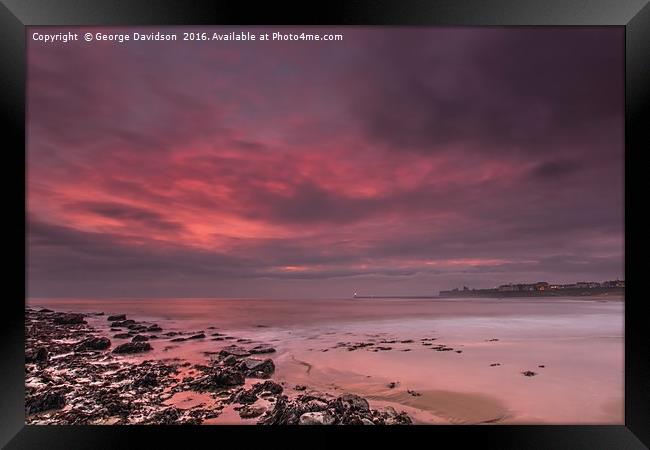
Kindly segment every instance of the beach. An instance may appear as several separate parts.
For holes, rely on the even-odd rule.
[[[27,410],[27,423],[114,423],[186,423],[219,424],[291,423],[502,424],[623,424],[624,301],[619,295],[586,298],[464,299],[302,299],[30,299],[27,303],[27,382],[28,398],[41,399],[48,390],[61,393],[53,408]],[[93,410],[78,399],[85,382],[110,392]],[[134,396],[147,404],[136,412],[104,407],[101,403],[120,403]],[[235,378],[230,385],[205,385],[225,374]],[[110,343],[87,349],[91,338],[106,338]],[[134,340],[142,345],[116,353],[115,349]],[[82,371],[78,387],[70,386],[76,369]],[[69,324],[61,323],[71,313],[83,315]],[[42,346],[48,355],[39,361],[36,354]],[[123,374],[115,382],[111,370]],[[153,384],[149,393],[147,385],[146,375]],[[89,364],[99,370],[79,369]],[[47,336],[64,333],[55,339]],[[76,408],[85,414],[73,414]]]

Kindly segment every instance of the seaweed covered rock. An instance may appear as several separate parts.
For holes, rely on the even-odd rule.
[[[120,345],[113,350],[113,353],[124,354],[140,353],[152,350],[151,345],[147,342],[129,342]]]

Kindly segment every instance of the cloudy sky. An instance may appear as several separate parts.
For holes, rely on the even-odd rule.
[[[623,276],[624,211],[623,206],[623,30],[619,28],[440,28],[328,28],[344,34],[344,42],[133,42],[127,45],[72,43],[57,45],[28,42],[28,296],[33,297],[348,297],[353,293],[382,295],[429,294],[454,286],[491,287],[505,282],[605,280]]]

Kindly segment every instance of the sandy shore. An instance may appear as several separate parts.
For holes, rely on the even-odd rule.
[[[560,300],[502,302],[479,300],[467,302],[342,302],[290,304],[286,302],[178,301],[161,308],[162,301],[33,301],[31,306],[86,313],[85,319],[93,334],[111,339],[111,349],[133,339],[134,333],[156,336],[148,341],[153,349],[144,352],[119,356],[119,362],[137,365],[151,360],[174,366],[190,365],[178,371],[189,378],[202,373],[223,350],[234,345],[248,351],[257,346],[270,346],[276,351],[263,355],[274,361],[272,380],[282,386],[291,409],[298,396],[314,396],[325,403],[350,392],[368,401],[370,410],[403,411],[415,424],[542,423],[623,423],[623,364],[622,301],[614,299]],[[275,405],[265,400],[254,404],[262,413],[257,418],[241,418],[241,403],[214,398],[216,393],[170,387],[158,408],[172,407],[201,418],[199,423],[257,423],[269,417]],[[112,327],[106,317],[93,315],[100,310],[106,314],[124,313],[138,322],[156,324],[165,331],[127,330],[132,333],[124,337],[124,330]],[[256,381],[245,377],[245,383],[236,389],[251,389]],[[218,414],[196,411],[215,410]],[[204,333],[204,337],[187,339]]]

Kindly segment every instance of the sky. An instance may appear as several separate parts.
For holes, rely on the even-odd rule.
[[[291,31],[344,33],[343,42],[214,42],[46,43],[28,40],[27,183],[27,288],[29,297],[238,297],[275,298],[348,297],[352,295],[430,295],[454,287],[484,288],[510,282],[568,282],[624,278],[624,131],[623,28],[408,28],[296,28]],[[278,31],[274,28],[221,28],[208,31]],[[104,32],[156,30],[103,28]],[[70,31],[43,27],[40,32]],[[80,33],[101,29],[77,28]]]

